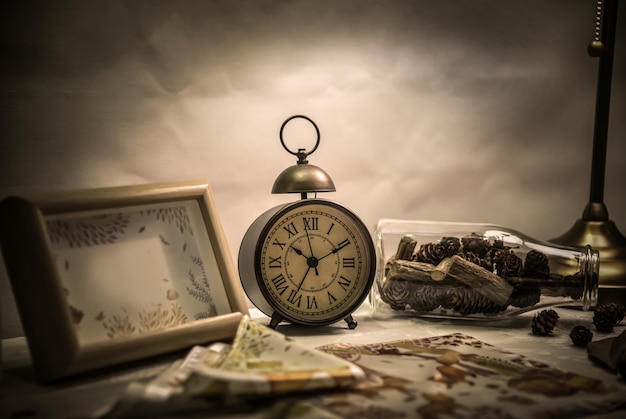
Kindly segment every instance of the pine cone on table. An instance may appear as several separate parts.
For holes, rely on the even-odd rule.
[[[552,309],[542,310],[542,311],[534,316],[532,322],[532,333],[535,335],[546,336],[551,334],[558,321],[559,317],[557,313]]]
[[[527,277],[536,278],[548,278],[550,274],[549,262],[547,256],[543,253],[534,249],[529,251],[526,255],[524,263],[523,272],[523,276]]]
[[[625,313],[625,309],[623,305],[620,305],[616,303],[609,303],[602,305],[604,310],[605,310],[612,315],[615,322],[615,325],[618,325],[624,318]]]
[[[597,330],[601,332],[612,332],[614,328],[614,322],[612,318],[604,313],[599,312],[594,313],[593,322]]]
[[[433,243],[421,244],[419,249],[415,255],[417,261],[419,262],[430,263],[434,265],[438,264],[446,257],[446,253],[442,243]]]
[[[623,308],[614,303],[608,303],[596,307],[593,318],[593,322],[597,330],[603,332],[612,332],[614,327],[622,320],[624,315]]]
[[[581,325],[576,325],[570,333],[570,337],[573,343],[578,346],[585,346],[591,341],[593,337],[593,333],[590,329],[586,327]]]

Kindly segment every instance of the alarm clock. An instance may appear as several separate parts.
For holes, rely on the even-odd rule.
[[[243,288],[251,302],[262,312],[271,317],[269,326],[274,328],[283,321],[308,326],[318,326],[330,324],[343,319],[351,330],[358,326],[352,315],[368,295],[374,280],[376,265],[374,243],[367,227],[355,213],[339,202],[318,198],[316,193],[336,191],[330,176],[319,167],[308,164],[306,158],[316,150],[320,142],[320,134],[317,126],[308,116],[294,115],[283,122],[280,131],[280,139],[284,149],[298,157],[297,164],[286,169],[278,176],[272,189],[272,193],[301,193],[301,199],[290,203],[279,205],[264,212],[253,222],[243,237],[238,256],[238,267]],[[309,151],[300,148],[295,153],[284,144],[283,131],[288,122],[296,118],[306,119],[314,126],[317,136],[315,146]],[[314,198],[309,198],[308,193],[315,193]]]

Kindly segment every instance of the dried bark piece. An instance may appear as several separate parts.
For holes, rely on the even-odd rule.
[[[432,281],[431,273],[435,270],[435,265],[427,263],[421,262],[401,260],[394,260],[389,263],[389,268],[387,274],[388,279],[402,279],[407,280],[427,283]]]
[[[492,300],[495,303],[504,305],[508,300],[514,289],[506,280],[484,268],[473,263],[457,255],[444,259],[435,269],[431,275],[434,278],[444,278],[448,276],[452,277],[468,286]]]
[[[411,260],[415,248],[418,242],[410,235],[406,235],[401,238],[395,255],[395,260]]]

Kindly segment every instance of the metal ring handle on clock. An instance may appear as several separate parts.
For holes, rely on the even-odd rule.
[[[291,154],[296,156],[302,159],[316,151],[319,145],[320,141],[320,132],[316,124],[310,118],[303,115],[293,115],[285,120],[282,125],[280,129],[280,140],[282,145],[285,150]],[[308,121],[312,124],[315,129],[317,136],[315,145],[311,150],[307,152],[303,149],[299,149],[298,152],[294,152],[287,147],[284,141],[283,136],[283,131],[288,122],[299,117]]]

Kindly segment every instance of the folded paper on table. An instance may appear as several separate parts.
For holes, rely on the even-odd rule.
[[[296,342],[287,337],[244,316],[241,321],[232,344],[216,343],[206,347],[194,347],[184,361],[178,363],[141,389],[142,397],[152,400],[165,399],[175,395],[185,395],[189,397],[197,397],[226,396],[230,397],[278,394],[324,389],[350,388],[365,380],[365,375],[361,368],[339,357],[310,348]],[[133,391],[137,394],[137,388]]]
[[[611,372],[618,372],[626,380],[626,331],[623,331],[620,335],[591,342],[587,346],[589,358],[596,362]]]
[[[558,370],[544,363],[529,359],[523,355],[505,351],[461,333],[449,335],[365,345],[333,344],[318,348],[360,365],[366,371],[368,379],[355,390],[341,395],[333,394],[318,396],[308,402],[344,417],[366,417],[373,412],[382,417],[420,417],[429,418],[452,417],[493,417],[514,418],[566,416],[576,414],[605,412],[624,404],[626,397],[626,385],[616,380],[613,384],[570,372]]]
[[[164,409],[203,409],[224,408],[226,414],[234,408],[246,410],[247,418],[262,418],[280,411],[280,417],[304,419],[324,417],[421,417],[431,419],[446,417],[492,417],[515,418],[566,416],[574,414],[606,412],[622,405],[626,399],[626,385],[617,379],[611,383],[554,368],[516,353],[508,352],[461,333],[432,337],[368,344],[336,343],[313,349],[303,346],[275,331],[252,321],[247,317],[242,320],[232,345],[214,344],[207,348],[196,347],[183,362],[141,388],[137,398]],[[189,404],[201,400],[202,404]]]

